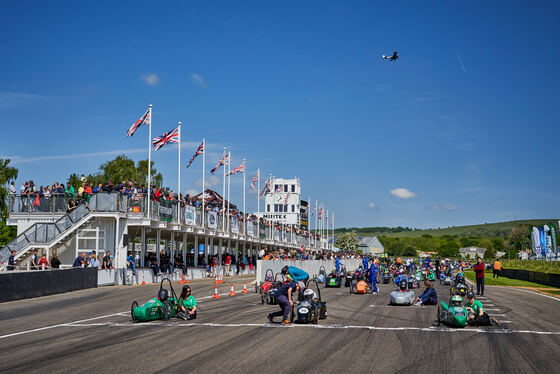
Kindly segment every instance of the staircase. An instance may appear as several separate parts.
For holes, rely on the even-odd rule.
[[[94,212],[117,212],[122,211],[126,212],[126,199],[122,198],[117,194],[100,193],[92,196],[88,205],[84,204],[80,204],[73,210],[63,216],[53,223],[46,223],[40,222],[34,224],[18,236],[7,245],[0,249],[0,271],[6,270],[8,260],[12,250],[16,251],[15,258],[16,266],[26,260],[34,249],[50,249],[68,237],[94,217]]]

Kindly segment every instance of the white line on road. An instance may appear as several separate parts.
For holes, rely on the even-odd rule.
[[[484,308],[485,311],[501,311],[501,309],[495,308]]]
[[[487,315],[492,316],[506,316],[506,314],[490,314],[490,313]]]
[[[301,328],[324,329],[343,329],[350,330],[354,329],[369,330],[392,331],[411,331],[434,332],[480,333],[493,334],[513,334],[517,333],[524,334],[551,335],[560,335],[560,331],[545,331],[523,330],[499,329],[473,329],[469,328],[463,329],[458,329],[434,327],[420,328],[422,327],[390,327],[368,326],[352,325],[346,326],[337,324],[329,325],[302,325],[296,324],[285,326],[280,324],[260,323],[191,323],[173,322],[125,323],[119,323],[109,322],[107,323],[88,323],[66,324],[62,326],[67,327],[97,327],[101,326],[114,327],[145,327],[149,326],[160,327],[251,327],[274,328]]]

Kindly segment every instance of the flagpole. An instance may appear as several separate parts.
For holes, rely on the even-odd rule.
[[[325,240],[326,238],[326,243],[327,251],[329,248],[329,243],[328,238],[329,234],[328,221],[328,210],[327,208],[327,213],[325,217],[326,219],[326,233]]]
[[[257,171],[257,212],[260,213],[260,167]],[[260,240],[260,220],[257,216],[257,236]]]
[[[231,171],[231,153],[232,152],[228,151],[228,159],[227,163],[228,167],[227,182],[228,182],[227,195],[227,227],[229,231],[230,215],[229,217],[230,205],[230,191]]]
[[[246,159],[243,159],[243,163],[245,168],[243,171],[243,216],[242,214],[243,220],[243,232],[245,236],[246,234],[246,230],[245,217],[246,211],[245,213],[246,207],[245,208],[246,189],[246,174],[245,172],[246,168],[246,164],[245,166]]]
[[[205,140],[203,137],[203,151],[202,156],[203,154],[202,171],[202,227],[205,228],[205,159],[206,149]],[[208,253],[206,249],[205,247],[205,253]],[[197,250],[196,248],[195,251]]]
[[[308,229],[307,229],[309,234],[308,237],[308,244],[310,248],[311,246],[311,221],[309,215],[310,206],[311,202],[311,198],[309,197],[308,201],[307,210],[307,217]]]
[[[151,150],[152,146],[151,141],[152,136],[151,134],[152,126],[151,128],[152,120],[152,104],[150,104],[149,107],[149,118],[150,116],[148,139],[149,137],[148,146],[149,150],[148,155],[149,156],[148,161],[148,186],[147,195],[148,205],[147,203],[148,209],[148,217],[150,220],[151,214],[151,209],[150,205],[151,197]]]
[[[317,201],[316,199],[315,208],[315,241],[314,239],[315,248],[317,248],[317,226],[318,212]]]
[[[180,200],[181,192],[181,171],[180,173],[181,167],[180,168],[181,162],[181,132],[182,126],[181,128],[181,123],[179,120],[178,125],[178,146],[179,144],[178,151],[178,189],[177,193],[178,197],[178,202],[177,206],[178,208],[177,217],[180,223],[180,204],[181,198]]]
[[[223,163],[224,161],[223,170],[223,179],[222,204],[222,231],[225,231],[225,207],[226,179],[226,175],[225,177],[226,172],[225,167],[226,169],[225,163],[226,147],[224,147],[224,152],[222,158]]]

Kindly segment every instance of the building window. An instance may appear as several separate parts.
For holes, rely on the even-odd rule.
[[[274,187],[274,191],[276,191],[278,189],[278,185],[276,184]]]
[[[284,192],[288,192],[288,185],[284,185]]]
[[[288,212],[288,205],[284,205],[284,212]]]
[[[295,205],[292,204],[292,213],[296,212],[295,211]]]
[[[267,212],[270,212],[270,204],[267,204]]]
[[[292,186],[291,192],[294,193],[296,192],[296,185],[292,185],[291,188]]]

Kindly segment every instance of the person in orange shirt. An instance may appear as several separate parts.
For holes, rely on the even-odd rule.
[[[497,258],[494,263],[493,270],[493,278],[497,278],[498,280],[500,273],[501,275],[501,264],[499,260]]]

